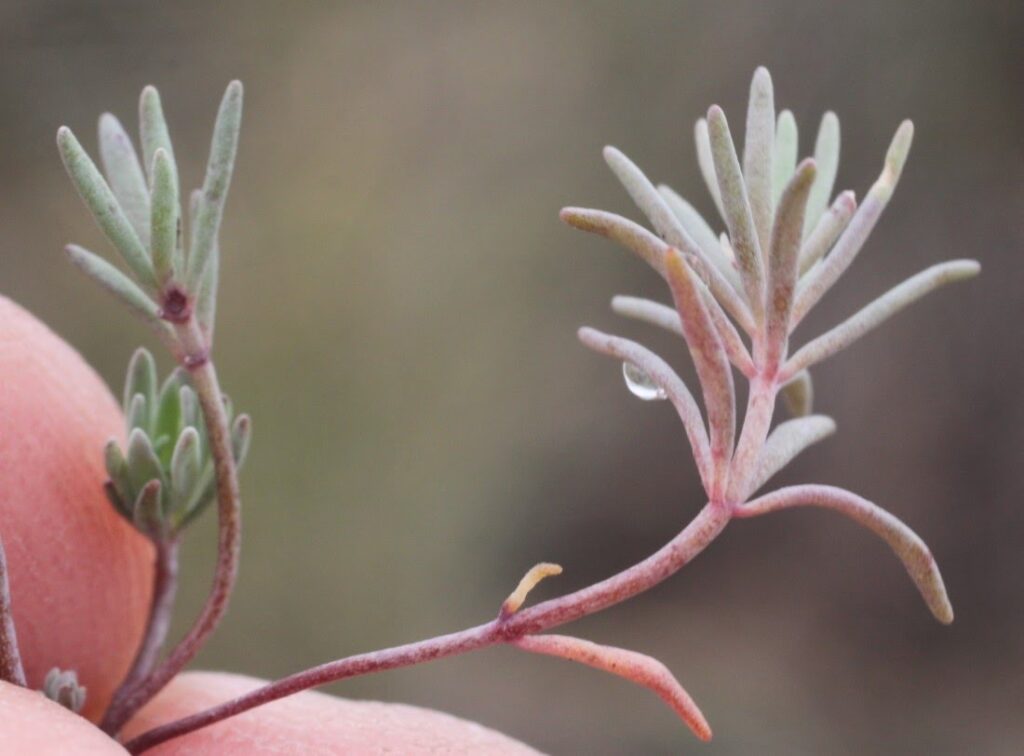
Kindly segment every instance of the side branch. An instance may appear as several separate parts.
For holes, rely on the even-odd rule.
[[[475,650],[500,643],[507,643],[567,623],[617,604],[651,588],[672,575],[696,556],[721,533],[731,517],[731,509],[717,504],[707,504],[683,531],[655,553],[637,564],[597,584],[478,626],[432,639],[353,656],[321,665],[286,677],[232,700],[177,721],[166,724],[143,733],[127,743],[126,748],[131,754],[139,754],[160,744],[270,702],[310,688],[352,677],[410,666]]]
[[[186,368],[191,368],[191,376],[204,416],[216,473],[218,505],[218,555],[213,585],[202,611],[190,630],[158,667],[126,697],[122,708],[110,724],[115,732],[194,658],[224,616],[237,576],[240,552],[241,533],[240,492],[226,409],[213,363],[207,359],[196,366],[189,362],[188,354],[205,354],[205,343],[194,320],[178,329],[186,356],[184,360]]]
[[[125,699],[145,678],[152,670],[164,645],[171,622],[177,589],[179,543],[175,538],[167,541],[156,543],[156,559],[152,602],[145,635],[131,667],[123,682],[115,693],[101,726],[105,732],[115,732],[120,727],[121,711]]]

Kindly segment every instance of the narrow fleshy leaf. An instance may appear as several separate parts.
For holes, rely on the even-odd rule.
[[[132,515],[127,502],[134,502],[134,488],[131,483],[128,473],[128,464],[116,440],[112,439],[104,446],[104,459],[106,471],[113,491],[108,493],[111,502],[120,513],[130,520]],[[111,492],[117,495],[110,497]]]
[[[160,479],[153,479],[143,486],[138,495],[133,511],[133,520],[136,528],[142,533],[153,538],[159,538],[163,533],[164,529],[162,499],[162,485]]]
[[[148,253],[109,186],[98,169],[69,128],[61,126],[57,135],[57,144],[66,169],[80,195],[104,233],[114,245],[140,284],[151,288],[155,286],[154,272]]]
[[[772,80],[767,69],[763,66],[756,69],[752,81],[750,91],[743,156],[743,174],[748,193],[751,210],[761,249],[766,251],[770,241],[773,213],[772,183],[773,177],[773,154],[775,143],[775,110]]]
[[[571,207],[561,209],[560,219],[577,229],[602,236],[627,247],[662,276],[665,276],[664,259],[668,245],[644,227],[624,217],[605,211]]]
[[[707,280],[710,273],[718,272],[715,263],[706,257],[704,250],[693,239],[660,193],[636,164],[615,147],[606,147],[603,154],[608,165],[630,195],[637,207],[645,214],[660,237],[689,257],[697,258],[702,278]]]
[[[708,112],[708,128],[717,179],[721,194],[729,236],[746,293],[747,302],[757,323],[762,323],[764,318],[764,275],[761,251],[741,170],[725,115],[718,106],[713,106]]]
[[[593,350],[635,365],[645,372],[654,383],[662,389],[673,404],[683,423],[698,471],[706,491],[710,493],[711,485],[709,440],[698,405],[683,381],[667,363],[645,347],[626,339],[606,334],[591,328],[581,328],[578,333],[581,342]]]
[[[181,374],[176,370],[168,376],[161,388],[154,426],[154,435],[160,440],[163,459],[169,461],[173,450],[173,445],[186,425],[195,425],[184,418],[180,401],[181,383]]]
[[[246,414],[241,414],[234,420],[231,430],[233,455],[236,463],[239,468],[243,465],[248,454],[251,442],[252,432],[252,425],[251,418]]]
[[[884,540],[901,560],[935,618],[943,624],[951,624],[954,616],[938,567],[930,551],[921,538],[895,516],[871,502],[846,490],[824,485],[800,485],[777,490],[736,509],[736,517],[750,517],[798,506],[819,506],[842,513],[873,532]]]
[[[678,312],[673,308],[651,300],[626,296],[617,296],[612,299],[612,310],[621,315],[649,323],[674,333],[682,337],[683,333]],[[734,326],[725,316],[706,288],[703,292],[705,305],[711,315],[720,339],[727,352],[730,362],[747,377],[754,375],[754,368],[751,357]]]
[[[934,290],[947,284],[972,277],[980,273],[980,265],[974,260],[956,260],[935,265],[906,280],[869,304],[841,324],[813,340],[797,351],[787,363],[783,375],[793,375],[837,353],[904,308]]]
[[[805,237],[814,229],[830,200],[838,168],[840,149],[840,132],[839,121],[835,113],[829,111],[824,114],[817,134],[814,159],[818,167],[818,174],[808,200],[803,232]]]
[[[795,417],[802,417],[810,414],[813,408],[813,402],[814,396],[813,381],[808,370],[801,370],[782,386],[780,393],[790,414]]]
[[[176,500],[186,499],[194,490],[199,480],[202,463],[198,433],[194,427],[189,426],[185,428],[179,436],[172,455],[170,468],[171,490]]]
[[[714,164],[707,120],[702,118],[696,122],[694,132],[698,164],[703,178],[720,216],[724,221],[726,217]]]
[[[806,238],[801,248],[800,256],[799,275],[803,276],[811,267],[821,260],[832,247],[851,219],[857,207],[854,191],[844,191],[837,198],[827,212],[823,214],[811,233]]]
[[[195,305],[195,315],[206,338],[208,346],[212,348],[215,329],[217,296],[219,277],[220,262],[219,241],[215,239],[210,255],[210,259],[200,283]],[[202,196],[201,190],[196,190],[191,194],[190,213],[190,227],[194,229]]]
[[[776,128],[772,167],[773,177],[773,202],[777,204],[784,188],[789,182],[796,167],[798,156],[798,131],[795,119],[791,111],[783,110],[778,117]]]
[[[176,164],[174,151],[165,117],[163,111],[160,96],[156,88],[152,86],[145,86],[140,96],[139,107],[140,139],[143,155],[143,165],[148,173],[149,179],[152,180],[151,170],[157,149],[163,149],[166,153],[172,164]]]
[[[142,394],[136,394],[130,402],[126,414],[127,427],[130,429],[139,428],[147,430],[150,424],[150,408],[146,399]]]
[[[714,232],[697,210],[670,187],[662,184],[658,186],[658,191],[681,224],[694,241],[701,249],[706,257],[736,289],[741,286],[737,270],[732,264],[732,260],[725,255]]]
[[[160,147],[154,155],[152,174],[152,186],[151,244],[154,269],[158,283],[162,286],[182,270],[183,263],[178,239],[180,226],[178,181],[176,167],[170,161],[170,156]]]
[[[664,664],[648,655],[616,647],[601,645],[574,637],[551,634],[525,635],[512,644],[528,652],[552,656],[575,662],[616,675],[651,690],[666,702],[701,741],[709,741],[712,736],[710,727],[697,705]]]
[[[913,124],[907,119],[898,128],[887,153],[883,170],[830,252],[821,263],[808,272],[805,283],[798,293],[793,309],[792,324],[794,328],[846,270],[856,257],[890,199],[901,174],[911,146],[913,135]]]
[[[109,185],[144,247],[149,246],[150,230],[150,196],[145,176],[130,138],[117,118],[109,113],[105,113],[99,119],[99,145],[101,161]]]
[[[768,263],[768,307],[766,327],[766,352],[768,363],[776,366],[785,353],[789,331],[790,314],[794,298],[805,208],[816,173],[814,160],[805,160],[798,167],[782,195],[772,230]]]
[[[143,395],[148,403],[154,405],[157,394],[157,388],[158,384],[156,366],[153,356],[147,349],[139,347],[133,354],[128,366],[124,390],[123,407],[126,413],[133,398],[137,393]]]
[[[129,479],[134,490],[140,490],[149,482],[155,479],[162,480],[163,474],[160,461],[156,455],[149,437],[142,429],[136,428],[131,431],[128,439],[126,459]]]
[[[805,449],[831,435],[835,432],[836,426],[832,418],[822,415],[810,415],[780,423],[769,435],[761,454],[757,471],[753,479],[751,490],[755,491],[760,488],[773,476],[787,465]]]
[[[708,418],[710,449],[720,484],[732,454],[735,435],[735,393],[729,361],[710,316],[700,294],[700,285],[680,255],[672,249],[666,259],[668,279],[688,347],[701,385]]]
[[[77,245],[67,245],[65,251],[72,263],[90,278],[112,294],[136,314],[161,329],[165,326],[160,319],[160,307],[143,290],[118,269],[97,255]]]
[[[222,100],[215,123],[208,164],[196,221],[192,247],[189,256],[186,282],[188,291],[196,293],[213,256],[213,250],[217,244],[220,225],[231,179],[237,149],[242,112],[243,90],[240,81],[233,81],[229,85]]]
[[[664,258],[670,246],[643,227],[621,216],[604,211],[571,207],[562,209],[559,216],[563,221],[576,228],[603,236],[624,245],[635,253],[663,277],[665,276]],[[687,249],[681,249],[687,261],[708,285],[715,297],[736,321],[748,332],[754,327],[749,309],[735,290],[714,266],[707,265],[701,257],[687,254]]]

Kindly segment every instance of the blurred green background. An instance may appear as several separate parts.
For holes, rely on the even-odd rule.
[[[844,129],[839,184],[864,196],[899,120],[915,119],[917,140],[897,196],[854,269],[814,313],[803,337],[836,322],[901,278],[944,258],[980,257],[983,277],[933,296],[816,371],[818,409],[836,417],[840,434],[800,458],[779,480],[843,484],[892,509],[926,539],[939,559],[958,615],[950,629],[933,622],[896,559],[873,537],[833,514],[802,511],[736,524],[697,561],[651,593],[571,627],[574,634],[652,653],[667,663],[702,705],[717,733],[713,744],[699,747],[656,697],[592,670],[501,649],[337,685],[334,693],[429,705],[480,721],[553,753],[1018,753],[1024,746],[1024,637],[1022,317],[1024,18],[1017,2],[532,2],[528,3],[0,2],[0,287],[67,337],[119,392],[127,357],[149,334],[67,265],[59,251],[68,240],[108,250],[64,175],[52,141],[58,125],[69,124],[94,151],[96,117],[110,109],[134,128],[137,92],[149,82],[161,89],[187,188],[200,183],[216,104],[228,80],[241,77],[248,88],[240,158],[225,220],[218,356],[223,384],[255,421],[256,438],[243,481],[246,520],[242,575],[229,617],[196,665],[273,677],[335,657],[453,630],[490,618],[526,568],[543,559],[562,563],[566,573],[538,589],[537,598],[582,586],[633,563],[673,536],[703,502],[672,408],[636,401],[624,390],[618,366],[578,346],[574,329],[585,323],[639,337],[680,366],[687,362],[681,345],[649,328],[617,321],[606,305],[614,292],[667,298],[654,274],[611,244],[562,227],[556,210],[577,203],[637,215],[601,160],[600,147],[611,142],[711,214],[692,147],[692,123],[717,101],[741,130],[750,75],[760,63],[772,70],[779,106],[795,110],[806,154],[822,110],[836,109]],[[206,595],[213,552],[212,516],[189,542],[178,633]]]

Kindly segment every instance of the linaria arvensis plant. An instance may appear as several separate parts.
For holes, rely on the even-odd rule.
[[[802,505],[825,507],[846,515],[881,537],[899,557],[935,618],[947,625],[954,617],[937,565],[923,541],[894,515],[850,491],[826,485],[797,485],[754,496],[771,477],[803,450],[836,430],[831,418],[810,414],[812,395],[809,367],[840,351],[911,302],[944,284],[976,275],[980,265],[967,259],[938,264],[903,282],[824,334],[792,350],[789,336],[854,260],[892,195],[910,149],[914,127],[906,120],[896,131],[879,176],[859,208],[849,190],[832,198],[839,153],[839,120],[829,112],[821,122],[813,157],[798,163],[797,127],[789,110],[776,115],[770,75],[761,67],[752,80],[742,158],[737,154],[724,113],[716,105],[695,126],[698,164],[725,226],[721,235],[670,187],[655,187],[625,155],[609,146],[604,158],[654,228],[654,233],[621,216],[598,210],[565,208],[560,215],[569,225],[616,240],[649,264],[667,282],[674,306],[630,297],[614,297],[613,310],[681,335],[696,368],[704,408],[664,360],[635,342],[583,327],[578,335],[586,346],[621,361],[628,390],[644,400],[670,400],[683,424],[707,501],[680,533],[643,561],[594,585],[523,609],[527,594],[539,581],[562,572],[557,564],[542,563],[528,571],[491,621],[432,639],[344,658],[284,678],[225,703],[142,734],[125,744],[132,754],[276,699],[328,682],[411,665],[499,644],[586,664],[643,685],[662,697],[702,740],[712,733],[701,711],[663,664],[640,653],[545,632],[640,594],[673,574],[710,544],[731,521]],[[131,671],[111,703],[102,727],[115,736],[127,719],[191,660],[223,616],[238,567],[240,507],[237,474],[252,432],[247,415],[235,419],[219,388],[211,356],[219,258],[218,232],[237,144],[243,90],[236,81],[229,86],[218,115],[204,186],[191,196],[188,240],[181,233],[177,167],[158,95],[152,87],[144,90],[140,107],[142,162],[116,119],[106,114],[100,121],[100,146],[106,180],[66,127],[58,132],[58,144],[69,174],[96,219],[123,258],[131,277],[79,246],[66,249],[73,262],[150,324],[181,367],[159,389],[151,356],[139,351],[132,360],[124,398],[129,437],[126,455],[115,444],[107,447],[108,495],[117,510],[157,545],[157,582],[148,630]],[[183,530],[215,495],[219,505],[219,556],[211,595],[190,632],[159,661],[173,604],[177,546]],[[0,660],[5,679],[17,681],[17,644],[10,618],[0,549]],[[54,670],[50,696],[79,707],[83,694],[72,673]],[[748,408],[738,423],[734,377],[749,381]],[[796,417],[771,427],[776,400],[781,393]]]

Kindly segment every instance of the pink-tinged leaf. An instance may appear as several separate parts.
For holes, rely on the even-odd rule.
[[[749,322],[749,315],[743,321],[744,307],[732,284],[690,235],[662,196],[638,166],[616,148],[608,146],[604,151],[605,160],[630,195],[639,209],[647,216],[658,235],[668,243],[681,251],[703,280],[707,282],[714,293],[731,311],[736,310],[734,316],[743,322]]]
[[[627,339],[606,334],[591,328],[581,328],[578,333],[581,342],[593,350],[634,365],[644,372],[654,384],[663,390],[682,420],[705,491],[710,493],[712,478],[711,474],[709,440],[698,405],[683,381],[667,363],[648,349]]]
[[[687,232],[704,253],[705,257],[711,262],[734,288],[741,290],[742,285],[739,278],[738,272],[732,263],[732,259],[725,254],[719,242],[718,237],[701,215],[689,202],[667,185],[662,184],[657,187],[660,194]]]
[[[673,308],[648,299],[618,295],[612,299],[612,308],[617,314],[654,325],[683,337],[683,332],[678,312]],[[738,332],[709,292],[705,289],[702,295],[730,361],[739,371],[748,377],[753,375],[755,369],[750,355]]]
[[[664,258],[668,245],[644,227],[628,219],[616,214],[599,210],[572,207],[562,208],[560,215],[561,220],[577,229],[602,236],[625,246],[636,254],[664,278]]]
[[[801,485],[781,489],[754,500],[738,508],[734,514],[739,517],[750,517],[799,506],[818,506],[840,512],[873,532],[885,541],[901,560],[935,618],[943,624],[951,624],[954,616],[937,564],[926,544],[914,532],[895,516],[871,502],[844,489],[821,485]]]
[[[913,125],[908,119],[898,128],[887,153],[883,170],[829,254],[807,274],[806,281],[798,293],[793,309],[792,328],[796,327],[807,313],[831,287],[852,263],[875,226],[892,195],[900,176],[911,146],[913,135]]]
[[[804,216],[808,195],[816,175],[815,162],[809,159],[802,162],[782,194],[772,230],[768,264],[768,299],[766,329],[766,357],[770,365],[777,365],[785,353],[789,331],[789,322],[796,285],[798,259],[801,245]]]
[[[713,106],[708,113],[708,131],[717,179],[721,194],[729,234],[747,296],[747,301],[752,310],[756,322],[763,323],[764,307],[764,275],[761,250],[743,177],[725,115],[718,106]]]
[[[935,265],[906,280],[869,304],[845,321],[824,334],[814,339],[799,350],[788,360],[780,376],[783,380],[839,352],[904,308],[936,289],[950,283],[973,277],[980,271],[980,265],[974,260],[956,260]]]
[[[697,705],[664,664],[650,656],[626,649],[602,645],[574,637],[550,634],[522,636],[511,644],[528,652],[552,656],[575,662],[616,675],[651,690],[667,703],[700,740],[709,741],[713,735],[708,723]]]
[[[726,217],[714,164],[707,120],[701,117],[695,124],[694,133],[698,164],[703,178],[720,216],[724,221]]]
[[[773,210],[772,184],[773,172],[773,155],[775,144],[775,110],[772,80],[767,69],[762,66],[755,71],[750,89],[743,158],[743,174],[749,197],[752,215],[762,251],[768,248],[772,226]]]
[[[654,234],[638,224],[614,213],[598,210],[570,207],[561,209],[560,217],[565,223],[581,230],[600,235],[624,245],[646,262],[664,278],[664,257],[669,246]],[[683,254],[715,296],[742,327],[749,331],[753,327],[749,309],[734,288],[714,266],[706,264],[701,256],[689,253],[687,249],[682,249]]]
[[[783,190],[788,183],[796,167],[798,154],[798,131],[795,119],[791,111],[783,110],[778,116],[775,133],[775,139],[772,170],[773,174],[773,202],[777,202]]]
[[[827,212],[823,214],[813,230],[802,245],[800,255],[799,275],[802,276],[830,250],[851,219],[857,207],[854,191],[843,191]]]
[[[835,432],[836,426],[832,419],[823,415],[810,415],[781,423],[770,433],[760,456],[758,469],[751,485],[751,490],[755,491],[760,488],[773,476],[807,448]]]
[[[840,133],[839,120],[833,112],[826,112],[822,119],[816,139],[814,158],[818,168],[818,174],[808,200],[804,228],[804,235],[809,235],[829,203],[838,168],[840,149]]]
[[[723,483],[732,454],[735,435],[735,392],[728,358],[700,293],[701,286],[678,252],[671,249],[666,258],[666,270],[685,338],[699,378],[707,411],[711,453],[716,475],[715,481],[720,487]],[[711,494],[714,499],[723,492],[717,488]]]

